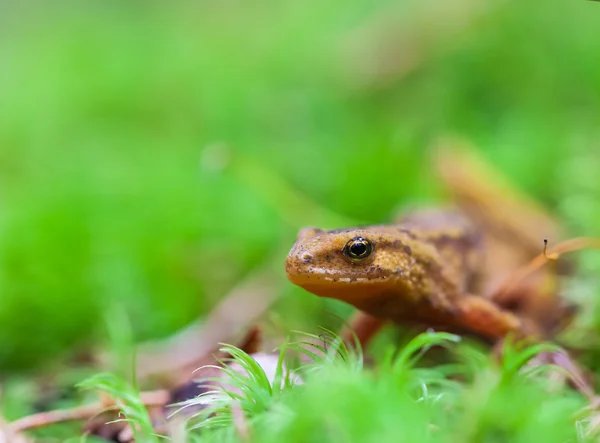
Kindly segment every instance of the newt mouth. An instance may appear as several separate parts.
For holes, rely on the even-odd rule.
[[[330,275],[323,273],[288,273],[288,279],[293,283],[302,286],[306,284],[315,285],[327,285],[336,286],[337,284],[341,285],[356,284],[374,284],[376,280],[372,277],[360,277],[341,275]]]
[[[353,278],[349,277],[337,278],[319,276],[303,275],[295,274],[293,275],[288,275],[288,279],[293,283],[316,296],[340,300],[353,306],[359,309],[366,309],[372,304],[373,300],[379,299],[381,294],[385,292],[386,288],[380,281]]]
[[[289,273],[288,280],[294,284],[303,288],[317,295],[322,295],[330,297],[332,293],[347,294],[355,291],[361,293],[369,292],[381,288],[382,283],[381,279],[354,277],[317,274],[299,274]],[[335,296],[334,298],[347,298]]]

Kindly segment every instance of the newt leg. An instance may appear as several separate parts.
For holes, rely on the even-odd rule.
[[[535,324],[545,338],[549,339],[555,336],[557,332],[567,327],[573,320],[578,311],[577,305],[560,296],[555,287],[549,287],[542,281],[534,281],[520,284],[508,292],[492,294],[491,301],[502,308],[515,314],[520,318]]]
[[[515,333],[520,337],[528,334],[525,325],[522,320],[513,314],[501,308],[489,300],[480,296],[466,295],[457,302],[454,314],[454,320],[456,325],[483,337],[496,341],[503,339],[509,333]]]

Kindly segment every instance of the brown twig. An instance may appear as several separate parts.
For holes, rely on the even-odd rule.
[[[557,353],[552,353],[552,359],[554,364],[562,368],[567,372],[570,379],[573,384],[578,391],[587,397],[591,404],[598,399],[593,388],[586,378],[580,366],[565,352],[559,352]]]
[[[4,426],[0,426],[0,443],[30,443],[30,440],[24,436],[20,434],[15,433],[7,429],[6,430]]]
[[[21,434],[16,432],[9,428],[7,423],[2,419],[0,417],[0,443],[29,443],[30,440]]]
[[[7,425],[7,433],[13,435],[26,430],[44,427],[54,424],[71,421],[81,421],[88,420],[105,412],[118,410],[117,406],[111,398],[102,393],[100,393],[101,400],[95,403],[62,410],[56,410],[38,413],[27,416],[12,422]],[[163,389],[162,390],[148,391],[140,393],[140,400],[147,408],[158,407],[163,407],[173,401],[174,391]],[[257,348],[260,337],[260,328],[256,327],[252,327],[244,337],[240,345],[241,348],[250,352],[255,352]],[[204,357],[204,364],[215,363],[215,358],[211,352]],[[189,373],[184,376],[187,383],[192,376],[198,376],[192,372],[197,367],[193,366],[189,368]],[[128,432],[126,428],[122,434],[127,438]],[[213,350],[216,343],[211,343]],[[176,368],[181,371],[182,368]],[[194,363],[198,363],[197,359]],[[14,440],[6,440],[11,442]],[[0,443],[4,443],[1,439]]]
[[[29,443],[29,439],[15,431],[9,428],[8,422],[4,417],[0,415],[0,443]],[[0,386],[0,398],[2,398],[2,386]]]
[[[250,328],[260,315],[264,313],[279,294],[279,285],[280,275],[273,270],[272,262],[233,289],[229,294],[210,314],[205,323],[192,325],[169,339],[140,346],[136,363],[138,379],[157,374],[168,374],[171,386],[179,385],[189,379],[193,370],[214,360],[213,353],[217,344],[223,342],[237,342],[246,330]]]
[[[62,410],[57,410],[38,413],[21,418],[8,424],[7,427],[12,433],[18,433],[26,430],[39,428],[63,422],[87,420],[105,411],[119,409],[115,404],[109,405],[104,401],[100,401],[95,403]],[[166,390],[159,390],[155,391],[147,391],[140,394],[141,401],[146,407],[163,406],[167,404],[170,400],[170,393]]]
[[[519,269],[508,277],[498,288],[492,298],[501,297],[511,291],[520,283],[529,276],[542,267],[551,260],[555,260],[561,255],[565,253],[586,249],[600,249],[600,238],[579,237],[564,241],[556,245],[548,251],[545,250],[537,256],[526,265]]]

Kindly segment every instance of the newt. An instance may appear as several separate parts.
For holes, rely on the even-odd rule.
[[[473,194],[480,176],[466,172],[458,183],[470,185],[462,188],[454,183],[453,188],[459,198],[471,191],[470,199],[458,198],[455,207],[420,209],[403,215],[395,223],[330,230],[303,228],[285,261],[286,274],[291,282],[318,296],[337,299],[348,303],[372,317],[399,323],[414,323],[436,329],[469,333],[495,343],[510,334],[520,337],[549,338],[567,323],[563,319],[572,317],[573,307],[558,297],[554,288],[549,292],[539,279],[500,297],[493,292],[499,280],[536,256],[545,232],[555,234],[553,222],[522,202],[511,192],[491,187],[482,199],[486,202],[489,195],[493,195],[496,212],[491,216]],[[457,166],[446,158],[440,172],[456,171]],[[453,152],[451,158],[461,160],[462,167],[468,163],[463,152]],[[527,225],[527,216],[536,223]],[[482,182],[480,189],[487,189]]]

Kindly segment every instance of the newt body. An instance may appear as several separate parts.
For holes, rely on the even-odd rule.
[[[464,330],[494,340],[502,337],[511,331],[520,331],[523,323],[515,316],[501,309],[491,301],[476,295],[481,285],[484,255],[481,231],[460,212],[448,210],[422,210],[404,217],[395,224],[326,231],[315,229],[304,229],[300,234],[286,261],[286,270],[289,280],[316,295],[342,300],[375,317],[400,322],[416,323],[454,330]]]
[[[456,210],[441,209],[421,210],[406,215],[393,224],[326,231],[312,228],[302,229],[286,260],[286,272],[290,281],[316,295],[345,301],[373,317],[403,323],[417,323],[427,327],[471,333],[493,342],[503,338],[510,332],[520,337],[550,338],[573,318],[574,308],[559,297],[555,276],[549,271],[539,273],[507,293],[497,293],[499,285],[541,252],[543,237],[557,238],[560,229],[553,219],[534,203],[503,182],[502,177],[469,150],[445,148],[437,151],[435,162],[439,174],[455,198]]]

